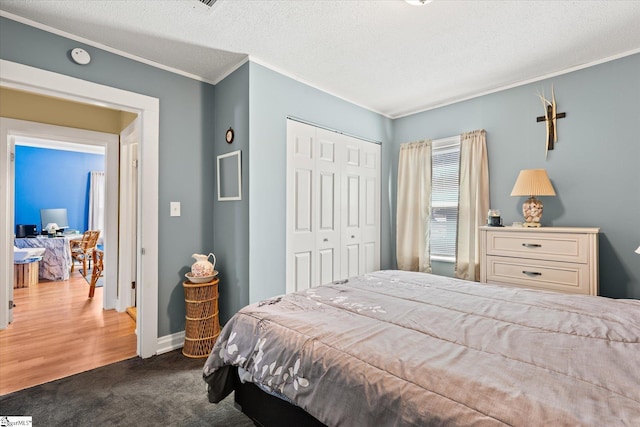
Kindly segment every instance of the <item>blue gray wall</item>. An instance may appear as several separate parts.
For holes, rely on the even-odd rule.
[[[239,309],[249,303],[249,207],[250,203],[249,192],[250,181],[249,168],[249,63],[245,64],[216,85],[215,99],[213,113],[215,133],[213,140],[214,156],[234,151],[241,150],[242,175],[242,201],[217,201],[217,181],[212,182],[211,189],[216,193],[213,205],[213,247],[217,260],[216,269],[220,272],[219,299],[220,320],[224,323]],[[230,127],[234,129],[235,137],[232,143],[228,144],[225,139],[225,132]]]
[[[213,245],[214,157],[212,141],[214,137],[212,116],[214,97],[214,86],[168,72],[4,18],[0,18],[0,58],[70,76],[158,98],[160,102],[159,155],[159,214],[158,335],[163,336],[184,330],[185,322],[184,292],[182,282],[193,261],[190,257],[192,253],[209,253]],[[82,47],[92,55],[92,62],[82,67],[69,60],[68,53],[74,47]],[[169,201],[181,201],[181,217],[169,217]]]
[[[631,56],[570,73],[395,120],[394,151],[396,165],[399,144],[423,138],[442,138],[481,128],[486,129],[489,159],[491,207],[500,209],[506,224],[522,220],[521,205],[525,198],[509,196],[520,169],[545,168],[557,192],[557,197],[540,197],[544,205],[543,225],[550,226],[600,227],[600,292],[602,296],[640,298],[640,256],[633,252],[640,244],[640,151],[640,54]],[[542,104],[535,94],[544,92],[548,98],[554,85],[559,112],[566,112],[566,118],[558,120],[558,142],[545,161],[545,126],[535,119],[543,114]]]
[[[0,58],[159,98],[160,106],[159,261],[159,336],[184,330],[183,278],[193,261],[190,254],[215,252],[221,277],[220,311],[223,322],[244,304],[285,292],[286,116],[292,116],[358,136],[382,142],[382,211],[381,268],[395,268],[395,194],[397,157],[400,143],[418,139],[445,137],[480,128],[487,129],[491,185],[491,206],[502,210],[506,222],[520,220],[521,198],[508,197],[519,169],[546,167],[559,196],[545,198],[545,225],[601,227],[600,245],[601,293],[606,296],[640,298],[640,257],[632,252],[640,243],[640,168],[640,147],[637,130],[640,112],[640,54],[580,71],[395,120],[354,105],[251,62],[244,65],[215,86],[189,79],[0,17]],[[242,149],[243,201],[218,203],[216,195],[215,164],[217,154]],[[559,143],[544,161],[544,125],[534,121],[543,111],[535,93],[544,90],[548,96],[553,82],[560,111],[567,111],[567,117],[558,122]],[[79,66],[68,60],[68,51],[79,46],[90,52],[93,59],[88,66]],[[169,201],[182,202],[182,217],[169,217]],[[224,143],[224,133],[231,125],[237,136],[232,146]]]
[[[214,247],[220,274],[220,319],[224,323],[239,309],[247,304],[285,292],[286,158],[286,119],[290,116],[296,117],[357,136],[382,142],[383,193],[381,263],[384,269],[392,267],[393,251],[389,196],[387,189],[390,178],[390,169],[392,124],[391,120],[284,76],[250,61],[216,85],[215,104],[213,116],[216,132],[214,139],[214,155],[218,155],[241,149],[242,155],[243,197],[241,201],[214,201]],[[230,145],[225,142],[224,135],[229,126],[235,129],[235,141]]]
[[[40,209],[55,208],[66,208],[70,228],[84,232],[88,225],[90,171],[104,171],[105,155],[25,146],[15,146],[15,185],[14,220],[15,224],[35,224],[41,232]]]
[[[250,199],[250,250],[249,254],[250,270],[250,301],[253,302],[285,292],[286,165],[286,117],[292,116],[353,135],[382,142],[382,187],[381,268],[388,268],[395,264],[391,249],[394,244],[390,222],[390,210],[388,186],[391,182],[390,172],[392,121],[382,116],[291,79],[255,63],[250,63],[250,142],[251,156],[249,164],[251,184],[249,189]]]

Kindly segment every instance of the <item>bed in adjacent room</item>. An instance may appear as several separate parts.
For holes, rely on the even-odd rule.
[[[612,299],[488,285],[422,273],[382,271],[258,302],[239,311],[224,327],[203,369],[210,402],[218,402],[236,388],[236,397],[245,412],[261,425],[287,425],[281,406],[291,408],[299,423],[333,426],[520,425],[562,425],[625,426],[640,425],[640,301]]]

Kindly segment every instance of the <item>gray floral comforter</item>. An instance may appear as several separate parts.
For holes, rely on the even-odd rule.
[[[242,308],[224,327],[203,369],[210,402],[218,402],[232,391],[232,370],[238,368],[243,378],[296,404],[328,426],[374,426],[559,425],[625,426],[640,425],[640,302],[485,285],[421,273],[383,271],[270,299]]]

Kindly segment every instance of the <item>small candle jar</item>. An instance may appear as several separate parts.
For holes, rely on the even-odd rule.
[[[500,215],[500,211],[497,209],[491,209],[488,211],[488,215],[487,224],[490,226],[502,226],[502,220]]]

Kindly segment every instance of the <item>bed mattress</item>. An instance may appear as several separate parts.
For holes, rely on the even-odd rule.
[[[283,396],[328,426],[430,426],[559,425],[640,426],[640,302],[486,285],[422,273],[383,271],[266,300],[243,308],[225,325],[203,369],[210,402],[218,402],[233,390],[232,371],[239,367],[245,372],[244,378]]]

